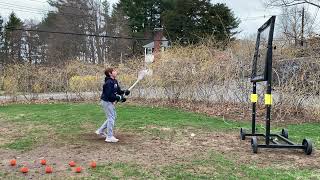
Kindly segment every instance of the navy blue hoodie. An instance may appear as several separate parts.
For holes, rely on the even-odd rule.
[[[116,100],[116,95],[123,95],[124,93],[124,91],[122,91],[119,85],[117,80],[115,79],[109,78],[111,77],[106,77],[105,80],[105,82],[103,86],[103,89],[101,97],[102,100],[110,102],[115,102]]]

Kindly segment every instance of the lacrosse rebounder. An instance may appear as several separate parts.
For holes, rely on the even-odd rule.
[[[294,143],[288,139],[288,131],[284,129],[278,134],[274,134],[270,133],[271,110],[272,100],[272,93],[271,95],[272,88],[271,84],[272,82],[272,78],[273,38],[275,22],[276,17],[273,16],[259,28],[256,41],[255,54],[254,52],[252,71],[251,77],[251,81],[253,85],[253,91],[251,95],[252,109],[252,126],[251,133],[247,133],[245,129],[241,128],[240,133],[241,140],[245,140],[246,136],[252,136],[251,143],[252,149],[254,153],[258,153],[258,148],[281,148],[300,149],[304,150],[305,154],[310,155],[312,152],[312,143],[310,140],[306,139],[303,140],[301,145]],[[256,132],[256,105],[258,101],[257,86],[258,82],[267,82],[267,91],[264,97],[266,109],[266,130],[265,134],[259,133]],[[265,139],[265,143],[261,144],[258,143],[258,137]]]

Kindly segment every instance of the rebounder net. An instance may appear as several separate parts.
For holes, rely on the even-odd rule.
[[[251,80],[257,82],[261,81],[267,81],[268,61],[271,61],[272,55],[272,50],[273,32],[275,19],[272,16],[265,24],[258,29],[258,33],[256,41],[256,46],[253,61]]]

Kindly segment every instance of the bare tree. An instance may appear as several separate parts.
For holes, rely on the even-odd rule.
[[[314,20],[315,19],[311,18],[310,14],[302,8],[300,8],[296,6],[292,7],[283,7],[282,10],[282,14],[283,14],[280,18],[279,24],[284,37],[291,45],[292,40],[293,41],[295,46],[298,46],[300,41],[302,46],[303,45],[304,39],[304,37],[308,36],[312,33],[314,29],[312,25]]]
[[[24,32],[23,35],[23,58],[30,64],[36,64],[42,61],[40,59],[41,54],[41,50],[42,44],[40,40],[39,35],[37,32]],[[30,29],[35,29],[37,28],[37,24],[32,20],[29,20],[24,22],[24,27]]]
[[[320,8],[320,4],[319,0],[264,0],[265,4],[268,6],[285,7],[298,5],[303,4],[309,4],[314,6]]]
[[[128,19],[125,15],[122,9],[120,8],[116,5],[114,5],[113,8],[112,14],[107,29],[108,34],[114,36],[121,36],[126,37],[130,36],[130,29]],[[109,52],[109,56],[113,61],[114,62],[121,62],[121,60],[132,55],[134,43],[134,41],[125,39],[110,39],[109,48],[108,47]]]

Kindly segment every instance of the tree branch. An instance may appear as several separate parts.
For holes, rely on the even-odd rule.
[[[306,3],[310,4],[319,8],[320,8],[320,5],[319,4],[315,4],[315,3],[308,1],[310,0],[305,0]]]
[[[317,4],[309,0],[289,0],[291,1],[287,0],[270,0],[269,3],[266,3],[268,7],[269,6],[282,7],[286,7],[298,5],[303,4],[309,4],[314,6],[320,8],[320,4]]]

